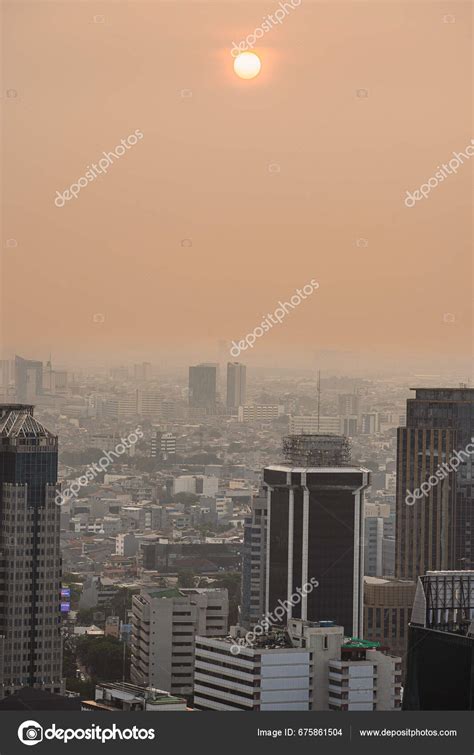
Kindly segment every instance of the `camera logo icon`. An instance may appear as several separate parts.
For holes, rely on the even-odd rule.
[[[18,729],[18,739],[24,744],[28,746],[32,746],[37,744],[43,740],[43,727],[37,722],[33,720],[28,720],[20,725]]]

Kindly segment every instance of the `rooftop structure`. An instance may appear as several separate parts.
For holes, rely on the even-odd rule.
[[[310,467],[335,467],[346,466],[350,464],[350,446],[349,441],[345,436],[333,435],[303,434],[285,436],[283,440],[283,452],[286,460],[293,466]]]

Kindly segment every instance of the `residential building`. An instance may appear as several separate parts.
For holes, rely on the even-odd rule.
[[[238,421],[243,423],[250,422],[268,422],[281,416],[284,414],[284,407],[281,405],[245,405],[238,408]]]

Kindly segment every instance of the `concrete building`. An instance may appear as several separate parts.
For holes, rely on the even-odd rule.
[[[116,538],[116,547],[115,551],[116,555],[124,557],[131,557],[137,554],[138,550],[139,542],[133,533],[119,533]]]
[[[284,412],[284,407],[280,405],[244,405],[239,407],[238,412],[238,421],[242,423],[251,422],[267,422],[282,416]]]
[[[266,560],[265,555],[267,532],[266,533],[267,500],[263,491],[260,496],[252,500],[251,509],[251,515],[244,520],[244,536],[242,552],[242,578],[241,603],[239,613],[239,624],[244,627],[250,627],[259,622],[265,612],[265,568]]]
[[[221,639],[196,637],[194,687],[194,706],[201,710],[267,711],[274,710],[397,710],[400,706],[400,658],[387,655],[379,650],[379,643],[372,643],[354,638],[344,639],[344,629],[330,621],[311,622],[291,618],[286,629],[272,630],[267,634],[243,638],[229,637]]]
[[[201,475],[183,475],[173,479],[173,495],[184,492],[198,495],[202,495],[211,497],[216,495],[218,491],[219,479],[215,477],[209,477]]]
[[[291,435],[296,434],[335,434],[339,435],[341,431],[341,420],[339,416],[323,416],[312,415],[308,416],[290,416],[289,425],[289,432]]]
[[[380,432],[380,418],[378,412],[372,412],[370,413],[363,413],[361,417],[361,434],[374,434]]]
[[[85,580],[79,601],[79,609],[99,608],[109,603],[116,593],[118,589],[110,579],[98,576],[90,576]]]
[[[161,688],[173,694],[188,696],[192,695],[195,638],[197,634],[207,637],[226,635],[228,630],[228,599],[227,590],[197,589],[158,589],[141,592],[133,597],[132,608],[131,679],[136,684]]]
[[[43,365],[41,361],[28,360],[15,355],[15,388],[17,401],[22,402],[33,402],[43,393]]]
[[[0,406],[0,694],[0,698],[14,694],[24,686],[61,694],[64,690],[62,675],[62,646],[60,632],[61,555],[60,550],[60,507],[56,505],[58,456],[58,439],[34,418],[32,405],[11,404]]]
[[[154,712],[185,711],[187,706],[185,699],[173,696],[163,690],[126,683],[103,683],[96,685],[95,700],[82,701],[82,710],[99,710],[117,712],[135,712],[139,711]]]
[[[329,709],[344,711],[384,711],[401,709],[401,658],[384,654],[377,649],[377,644],[357,639],[353,639],[344,643],[341,649],[341,660],[331,660],[329,664]]]
[[[312,666],[310,650],[295,649],[283,636],[264,638],[252,647],[241,647],[237,656],[233,651],[235,645],[232,638],[217,639],[196,636],[194,686],[194,706],[200,710],[266,711],[277,710],[309,711],[311,702]]]
[[[352,415],[358,415],[360,411],[360,403],[358,394],[353,393],[351,394],[340,394],[338,397],[338,410],[339,414],[343,416]]]
[[[239,407],[245,405],[246,401],[246,366],[238,362],[228,363],[227,365],[227,384],[226,403],[227,411],[231,413],[237,413]]]

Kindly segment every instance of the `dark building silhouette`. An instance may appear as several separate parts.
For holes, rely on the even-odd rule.
[[[198,365],[189,367],[189,405],[191,408],[204,409],[209,413],[214,413],[216,409],[217,399],[218,369],[218,365],[213,363],[203,363]]]
[[[318,435],[294,435],[284,440],[286,461],[282,464],[264,468],[264,482],[267,492],[267,522],[265,612],[272,612],[280,601],[286,601],[313,578],[320,584],[288,611],[288,616],[315,621],[330,619],[343,626],[348,636],[363,636],[363,608],[364,528],[363,505],[364,490],[369,484],[369,471],[363,468],[350,466],[348,441],[345,437]]]
[[[56,437],[34,418],[32,405],[11,404],[0,406],[0,697],[16,693],[23,687],[39,688],[52,693],[62,693],[62,670],[60,626],[61,561],[60,552],[60,508],[55,502],[57,491],[58,442]]]
[[[409,627],[407,669],[403,701],[403,710],[474,710],[474,571],[446,572],[430,572],[419,578]]]

